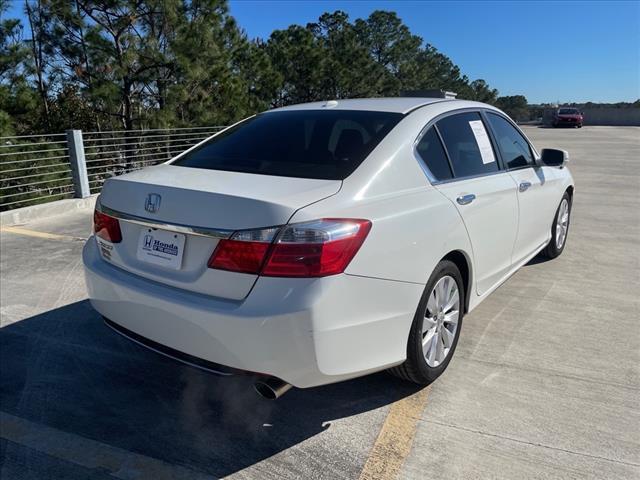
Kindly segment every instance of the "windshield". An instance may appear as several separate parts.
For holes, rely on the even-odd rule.
[[[178,166],[270,175],[318,179],[342,180],[352,173],[375,147],[404,116],[399,113],[343,110],[296,110],[264,113],[248,119],[216,136],[201,146],[171,163]]]
[[[576,109],[569,108],[565,108],[563,109],[559,109],[559,114],[571,115],[575,115],[579,114],[579,111]]]

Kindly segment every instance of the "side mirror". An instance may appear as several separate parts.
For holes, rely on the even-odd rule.
[[[540,158],[538,163],[543,166],[558,167],[563,167],[569,160],[569,155],[567,151],[558,149],[542,149]]]

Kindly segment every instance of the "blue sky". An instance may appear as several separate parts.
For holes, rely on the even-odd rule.
[[[376,9],[395,10],[412,31],[450,57],[472,79],[483,78],[503,95],[524,94],[531,103],[559,101],[599,101],[603,102],[632,101],[640,98],[640,2],[593,2],[579,1],[557,2],[544,1],[532,2],[507,1],[481,2],[372,1],[273,1],[231,0],[230,11],[250,37],[267,37],[273,29],[285,28],[292,23],[304,25],[316,19],[325,11],[344,10],[353,19],[366,17]]]
[[[555,2],[547,1],[439,2],[417,1],[302,1],[230,0],[230,11],[251,38],[268,36],[272,30],[285,28],[294,23],[302,25],[314,21],[325,11],[344,10],[353,19],[366,17],[376,9],[395,10],[413,32],[452,58],[471,79],[483,78],[503,95],[524,94],[531,103],[547,102],[592,101],[608,102],[633,101],[640,98],[640,1],[577,1]],[[20,14],[22,2],[13,4],[9,12]]]

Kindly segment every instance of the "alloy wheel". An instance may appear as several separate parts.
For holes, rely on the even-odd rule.
[[[458,322],[460,314],[460,296],[458,286],[453,276],[446,275],[439,279],[430,293],[423,321],[422,336],[422,344],[423,354],[427,363],[431,367],[439,367],[449,354],[453,345],[458,327]]]
[[[567,235],[569,223],[569,206],[568,201],[565,197],[562,201],[559,208],[556,223],[555,237],[556,247],[559,251],[563,246]]]

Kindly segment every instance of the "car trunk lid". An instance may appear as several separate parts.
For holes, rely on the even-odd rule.
[[[122,241],[116,244],[97,238],[104,259],[118,267],[149,279],[186,290],[239,301],[248,294],[256,279],[255,275],[207,268],[207,263],[219,240],[237,230],[252,229],[286,224],[296,210],[337,193],[341,186],[342,181],[282,177],[164,165],[159,165],[108,180],[103,187],[98,208],[119,219]]]

